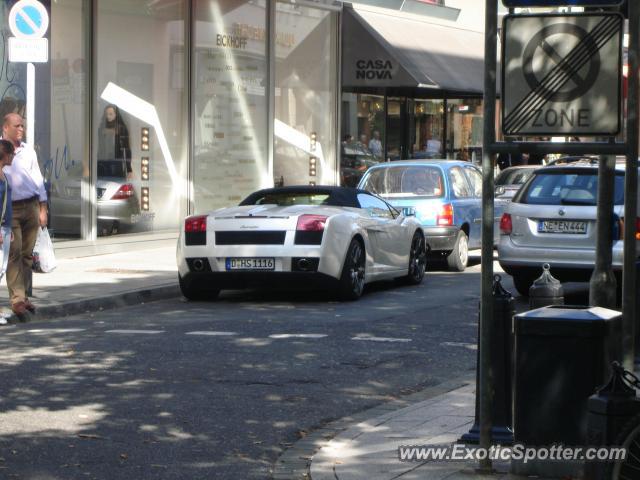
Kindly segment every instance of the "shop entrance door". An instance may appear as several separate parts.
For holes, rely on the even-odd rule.
[[[406,97],[388,97],[387,100],[386,139],[386,159],[391,160],[399,160],[408,158],[408,130],[406,127],[407,118],[406,113]]]

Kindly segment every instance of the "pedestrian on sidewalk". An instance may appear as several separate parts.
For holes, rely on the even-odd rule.
[[[12,143],[15,149],[15,153],[12,165],[4,167],[4,172],[8,179],[12,192],[12,231],[14,240],[11,244],[7,272],[7,284],[12,310],[17,315],[23,315],[28,311],[34,313],[36,308],[29,300],[26,293],[29,287],[32,264],[32,253],[40,227],[46,227],[48,218],[47,209],[47,196],[44,184],[44,180],[40,170],[35,150],[29,145],[23,142],[25,127],[23,117],[16,113],[9,113],[3,118],[2,133],[2,139],[7,140]]]
[[[12,143],[6,140],[0,140],[0,223],[0,281],[5,273],[7,268],[10,251],[10,246],[12,239],[11,225],[12,221],[11,188],[7,179],[2,169],[6,166],[10,166],[14,156],[14,148]],[[0,325],[8,324],[8,318],[0,313]]]

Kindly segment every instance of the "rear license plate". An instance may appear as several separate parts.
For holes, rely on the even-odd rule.
[[[255,270],[270,271],[275,270],[275,258],[271,257],[255,257],[251,258],[226,258],[226,271],[237,270]]]
[[[583,221],[552,220],[551,220],[544,220],[538,222],[538,233],[550,233],[573,234],[585,234],[587,229],[587,222]]]

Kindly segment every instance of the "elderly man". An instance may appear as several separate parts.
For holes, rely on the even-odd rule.
[[[39,228],[47,225],[47,197],[42,174],[39,167],[35,150],[23,142],[25,128],[23,119],[19,114],[9,113],[3,118],[2,138],[11,142],[15,147],[15,154],[12,165],[4,168],[4,172],[8,179],[12,189],[12,207],[13,211],[12,230],[14,240],[11,244],[7,274],[7,283],[12,310],[18,315],[23,315],[28,311],[35,312],[35,307],[27,297],[27,292],[32,264],[32,254]]]

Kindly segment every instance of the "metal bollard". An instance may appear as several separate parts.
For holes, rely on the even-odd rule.
[[[588,446],[599,447],[616,445],[622,430],[626,423],[640,413],[640,400],[636,395],[636,391],[628,385],[629,381],[627,377],[636,378],[628,372],[617,362],[612,362],[612,374],[607,384],[599,389],[588,400],[587,435]],[[601,462],[586,462],[585,467],[585,473],[584,480],[609,480],[606,476],[606,464]]]
[[[552,305],[564,305],[564,291],[561,283],[551,275],[549,263],[543,264],[543,271],[541,276],[535,280],[529,290],[529,308],[534,309]]]
[[[501,285],[501,275],[494,275],[493,299],[495,334],[493,338],[494,342],[491,349],[491,360],[494,371],[494,380],[495,390],[493,414],[493,425],[491,435],[492,443],[504,445],[513,445],[512,414],[512,390],[511,385],[512,369],[513,329],[512,325],[515,312],[515,304],[512,294]],[[472,444],[479,444],[479,405],[478,396],[476,393],[475,420],[471,430],[459,439],[459,443]],[[478,385],[478,371],[476,377],[476,385]]]

